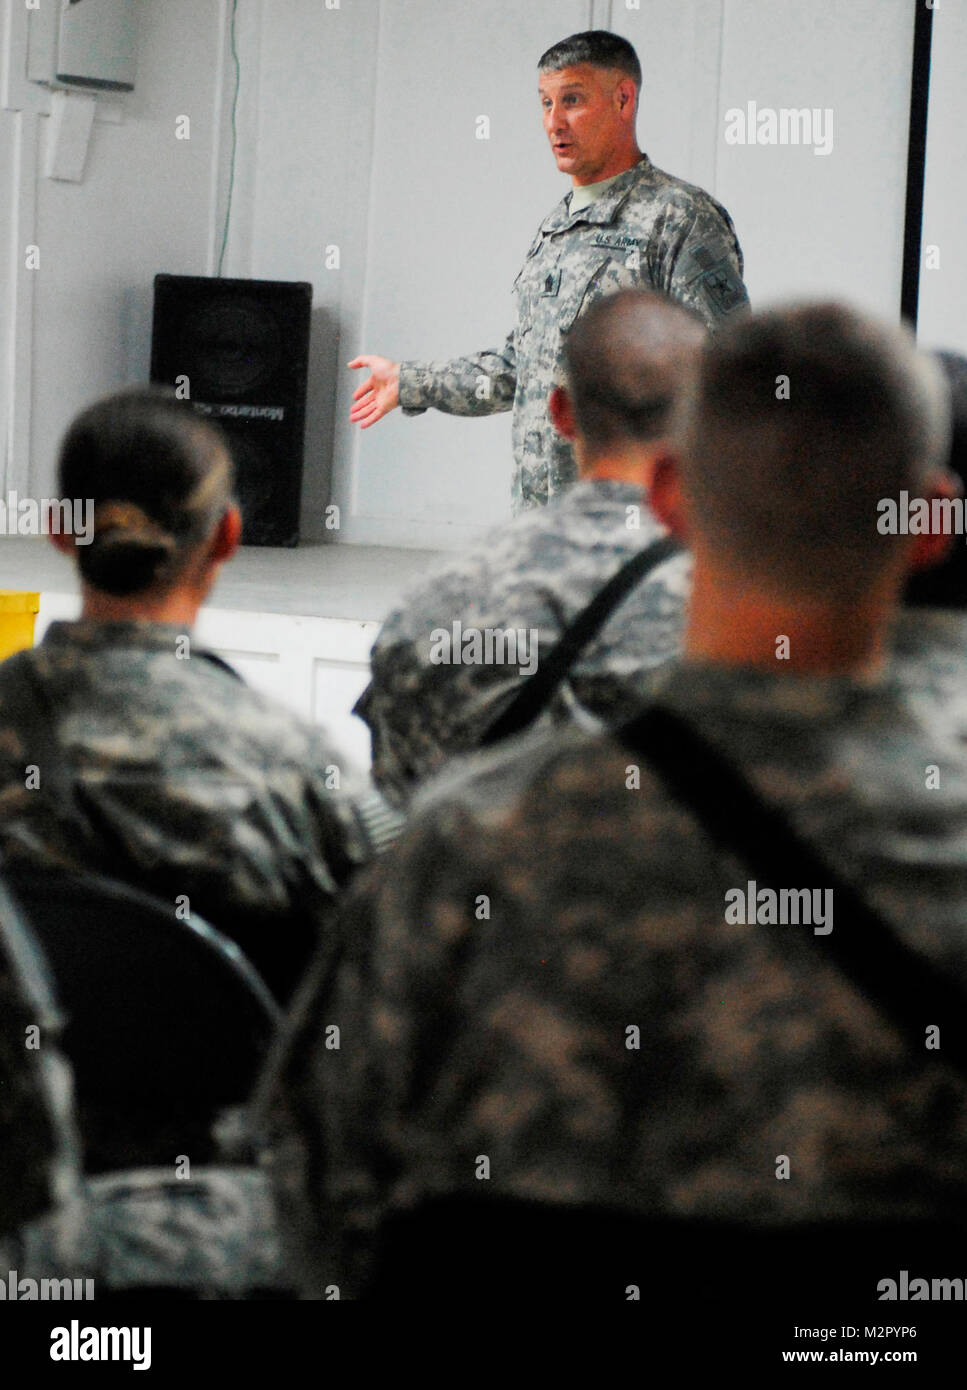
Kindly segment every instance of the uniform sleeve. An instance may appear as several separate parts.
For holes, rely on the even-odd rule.
[[[453,757],[477,750],[487,729],[517,691],[523,678],[516,667],[504,668],[500,663],[463,663],[428,665],[422,661],[413,640],[393,640],[371,652],[371,683],[353,709],[370,727],[372,742],[372,779],[390,805],[406,812],[415,789],[437,774]]]
[[[673,236],[667,260],[667,293],[696,311],[712,331],[728,316],[749,306],[748,296],[743,280],[743,257],[731,218],[722,207],[710,200],[708,206],[696,208],[684,223],[672,222]]]
[[[501,348],[447,361],[436,362],[406,361],[401,364],[399,383],[399,401],[404,414],[417,415],[431,407],[449,414],[464,416],[483,416],[510,410],[515,396],[517,375],[516,333],[512,331]]]
[[[415,787],[438,769],[447,756],[437,732],[447,709],[442,708],[438,687],[447,685],[446,680],[426,681],[424,670],[411,643],[394,641],[383,649],[374,648],[371,658],[372,680],[353,710],[369,726],[372,743],[372,779],[389,804],[399,808],[405,808]],[[441,668],[434,668],[434,675],[438,675]],[[450,700],[448,691],[443,704]]]

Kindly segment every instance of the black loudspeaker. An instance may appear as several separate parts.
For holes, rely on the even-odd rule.
[[[228,437],[235,463],[236,488],[243,519],[243,544],[290,547],[298,544],[312,294],[311,283],[161,275],[155,276],[151,380],[181,389],[199,413],[216,420]]]

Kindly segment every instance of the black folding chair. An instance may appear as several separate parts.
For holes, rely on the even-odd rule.
[[[49,968],[30,930],[4,885],[0,880],[0,1238],[16,1229],[20,1224],[45,1212],[79,1179],[77,1135],[75,1131],[70,1076],[60,1048],[63,1020],[55,999]]]
[[[94,875],[7,869],[4,880],[46,955],[64,1016],[63,1049],[73,1068],[86,1171],[92,1173],[154,1164],[168,1165],[184,1154],[193,1163],[209,1162],[216,1152],[210,1129],[222,1108],[245,1101],[280,1018],[280,1010],[260,978],[235,944],[198,917],[178,918],[174,906],[118,882]]]

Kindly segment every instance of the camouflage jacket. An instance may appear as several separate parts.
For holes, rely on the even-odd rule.
[[[459,623],[461,640],[468,629],[524,633],[527,640],[503,651],[534,663],[554,649],[566,628],[627,559],[664,533],[635,485],[588,479],[575,484],[545,508],[521,515],[486,538],[477,548],[429,576],[385,621],[371,653],[372,680],[354,709],[372,729],[374,780],[390,801],[404,803],[415,785],[436,772],[449,756],[477,748],[486,729],[526,678],[518,662],[438,662],[441,648],[432,633],[450,633],[450,655],[473,654],[464,641],[453,642],[453,624]],[[579,659],[548,711],[547,720],[565,721],[583,709],[610,723],[629,717],[649,693],[652,670],[679,652],[691,562],[683,553],[663,563],[631,591]]]
[[[962,1217],[967,1189],[967,1083],[921,1035],[903,1036],[837,968],[813,926],[729,920],[727,892],[746,893],[755,871],[718,848],[650,772],[610,737],[572,732],[497,748],[445,773],[424,796],[403,839],[356,887],[343,907],[343,958],[303,1000],[278,1112],[283,1135],[276,1177],[287,1241],[312,1282],[361,1289],[380,1222],[429,1195],[490,1193],[554,1203],[594,1203],[651,1217],[723,1220],[790,1228],[798,1223]],[[946,751],[940,785],[928,787],[923,768],[937,759],[931,737],[886,683],[810,678],[682,663],[664,688],[661,703],[696,723],[839,873],[862,889],[910,947],[967,983],[967,762]]]
[[[967,613],[958,610],[932,609],[918,606],[902,609],[894,629],[890,669],[911,705],[938,738],[945,734],[963,746],[967,745]]]
[[[28,867],[49,866],[110,875],[171,901],[186,895],[191,910],[233,936],[242,921],[251,929],[243,947],[268,976],[277,951],[279,919],[314,927],[319,915],[371,847],[365,820],[350,792],[352,777],[331,748],[283,708],[250,688],[216,657],[190,644],[190,635],[164,623],[53,623],[39,646],[0,664],[0,848],[7,862]]]
[[[455,415],[485,415],[513,409],[513,511],[542,506],[577,477],[572,445],[557,433],[549,417],[548,399],[553,386],[562,384],[561,343],[576,319],[597,297],[625,288],[655,288],[694,308],[710,327],[749,301],[742,281],[743,259],[732,221],[724,208],[702,189],[662,172],[646,156],[618,178],[598,201],[571,216],[569,193],[541,225],[514,284],[518,322],[502,347],[449,361],[401,363],[398,398],[405,414],[417,414],[430,407]]]
[[[282,1265],[271,1194],[264,1175],[254,1168],[227,1166],[200,1167],[183,1177],[165,1169],[140,1169],[88,1179],[75,1197],[0,1243],[0,1284],[24,1288],[21,1281],[72,1280],[75,1286],[48,1295],[55,1298],[96,1299],[137,1291],[175,1293],[200,1299],[236,1299],[282,1295],[292,1287]]]

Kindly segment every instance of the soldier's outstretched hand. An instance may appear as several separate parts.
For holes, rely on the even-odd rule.
[[[361,355],[348,364],[352,370],[368,366],[372,375],[354,392],[349,421],[359,423],[362,429],[370,427],[399,405],[399,385],[400,363],[376,355]]]

